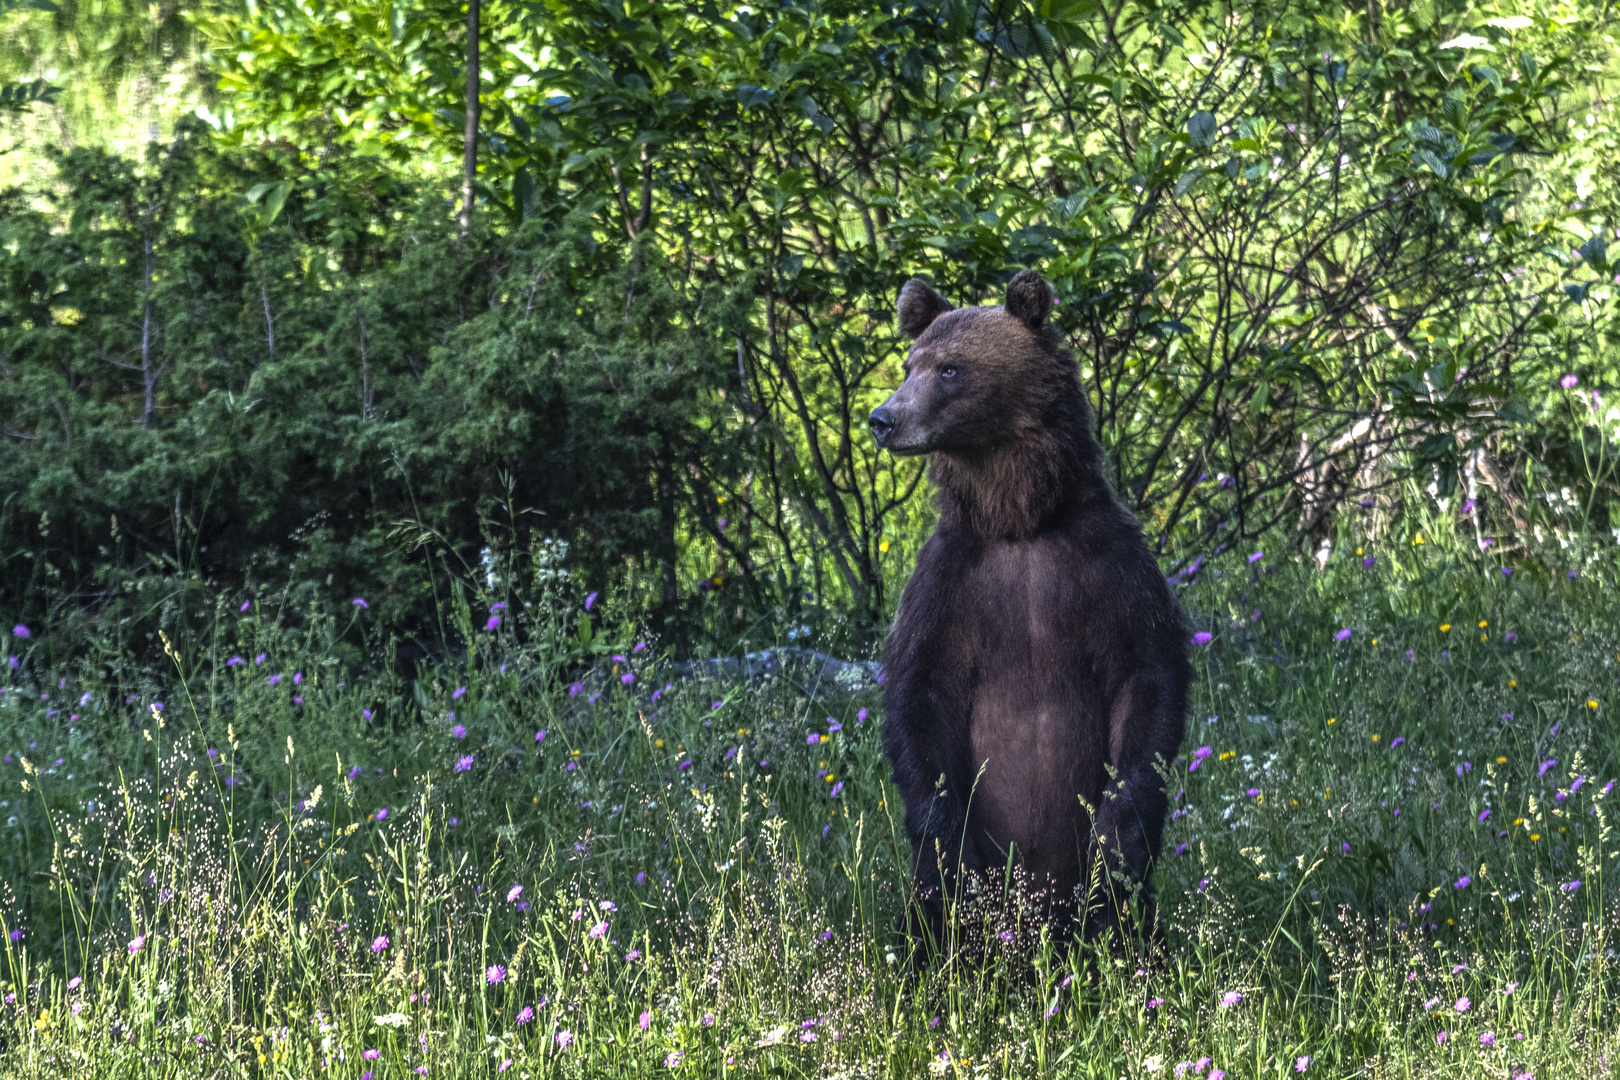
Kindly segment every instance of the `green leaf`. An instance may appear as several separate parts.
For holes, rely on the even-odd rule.
[[[1204,150],[1213,146],[1218,128],[1217,122],[1212,112],[1205,110],[1199,110],[1194,113],[1188,122],[1188,133],[1194,148]]]

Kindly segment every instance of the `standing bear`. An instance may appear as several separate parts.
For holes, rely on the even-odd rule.
[[[897,305],[900,330],[915,341],[904,366],[905,382],[869,419],[878,444],[898,455],[930,455],[929,473],[937,489],[939,520],[904,591],[885,647],[885,744],[905,806],[916,886],[907,923],[939,945],[945,942],[945,903],[980,885],[998,892],[1009,867],[1034,891],[1041,915],[1059,939],[1115,924],[1137,884],[1148,920],[1154,917],[1145,878],[1161,847],[1168,800],[1160,770],[1174,758],[1184,734],[1189,670],[1187,626],[1133,515],[1113,496],[1075,361],[1049,323],[1052,289],[1038,273],[1025,270],[1010,280],[1004,305],[956,309],[919,278],[906,282]]]

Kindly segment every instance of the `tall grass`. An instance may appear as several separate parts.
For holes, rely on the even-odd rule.
[[[1614,549],[1559,548],[1503,565],[1419,537],[1344,553],[1323,575],[1294,554],[1231,553],[1203,565],[1183,594],[1210,643],[1195,647],[1199,677],[1189,739],[1172,772],[1175,817],[1156,877],[1166,928],[1164,952],[1060,950],[1027,923],[985,926],[995,949],[917,971],[892,929],[905,901],[907,852],[880,745],[877,688],[677,678],[655,647],[557,578],[519,598],[469,595],[446,614],[464,644],[434,669],[401,670],[389,641],[349,597],[295,612],[271,597],[221,599],[214,625],[168,650],[165,670],[142,669],[116,648],[49,663],[46,632],[11,638],[0,712],[0,874],[4,884],[0,1074],[172,1076],[951,1076],[1610,1076],[1617,1070],[1615,758],[1620,741]]]

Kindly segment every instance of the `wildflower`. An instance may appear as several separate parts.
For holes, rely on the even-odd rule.
[[[139,935],[129,941],[127,948],[129,956],[133,956],[141,950],[146,940],[146,935]]]
[[[1571,389],[1578,384],[1578,376],[1573,373],[1569,373],[1561,378],[1559,385],[1566,390]]]
[[[490,615],[487,619],[485,627],[486,631],[493,631],[499,628],[501,624],[501,617],[497,615]]]
[[[1538,769],[1538,777],[1544,776],[1546,772],[1557,764],[1556,759],[1550,759],[1541,763]]]
[[[1150,1009],[1155,1009],[1165,1004],[1165,1000],[1161,998],[1151,998],[1146,1002],[1146,1007]]]
[[[645,1031],[652,1026],[652,1013],[648,1012],[642,1013],[640,1022],[642,1031]]]
[[[868,710],[865,708],[861,708],[857,713],[857,721],[860,723],[864,723],[868,716]]]
[[[1245,995],[1239,991],[1232,990],[1224,993],[1221,998],[1218,1006],[1223,1009],[1227,1009],[1233,1007],[1239,1003],[1244,999]]]
[[[1595,700],[1589,699],[1586,704],[1588,708],[1594,710],[1599,707],[1599,703]]]
[[[352,605],[365,609],[369,609],[369,605],[364,598],[356,598],[352,601]]]
[[[501,983],[506,978],[506,969],[499,964],[488,967],[485,974],[487,982],[492,985]]]
[[[1252,564],[1262,559],[1264,555],[1264,551],[1257,551],[1248,556],[1248,562]]]
[[[1561,885],[1560,890],[1571,893],[1578,891],[1581,886],[1581,881],[1577,880],[1572,880]]]
[[[381,1054],[379,1049],[373,1048],[367,1048],[362,1053],[362,1057],[367,1060],[376,1060],[380,1058]]]
[[[665,1057],[664,1066],[669,1069],[673,1069],[680,1065],[684,1058],[684,1053],[677,1051],[673,1051]]]
[[[582,680],[570,684],[568,688],[568,693],[570,697],[576,696],[583,691],[584,687]]]
[[[554,1037],[556,1045],[560,1048],[565,1049],[576,1040],[572,1032],[565,1029],[558,1032]]]
[[[1192,635],[1192,643],[1200,646],[1209,644],[1212,639],[1212,634],[1207,631],[1198,631]]]
[[[13,634],[16,638],[25,639],[31,637],[31,631],[26,625],[18,624],[13,627]]]
[[[1455,1011],[1459,1013],[1466,1013],[1471,1007],[1471,1000],[1466,996],[1462,996],[1457,999],[1453,1006]]]
[[[1376,557],[1368,555],[1363,560],[1363,564],[1364,568],[1370,568],[1376,564]]]
[[[1352,634],[1352,630],[1349,628],[1344,628],[1334,634],[1334,640],[1339,641],[1344,641],[1349,639]]]
[[[1348,853],[1352,850],[1350,844],[1346,842],[1341,843],[1341,851],[1344,853]]]
[[[475,764],[475,755],[464,755],[459,758],[454,767],[455,772],[462,772],[469,771]]]
[[[388,816],[389,812],[387,808],[379,808],[374,815],[375,819],[379,821],[385,820]]]
[[[1296,1073],[1305,1073],[1312,1063],[1312,1058],[1308,1055],[1301,1055],[1295,1059],[1294,1066]]]
[[[1483,1033],[1479,1036],[1479,1042],[1482,1047],[1490,1047],[1495,1045],[1496,1039],[1493,1032],[1488,1031]]]
[[[1449,633],[1452,624],[1446,623],[1440,625],[1439,629],[1441,633]]]
[[[1252,798],[1260,796],[1261,792],[1260,789],[1254,788],[1246,789],[1246,796]]]
[[[464,725],[458,724],[452,728],[451,732],[452,738],[461,739],[465,738],[467,733]]]
[[[1392,740],[1389,747],[1392,749],[1400,745],[1406,741],[1405,736],[1398,736]]]
[[[543,743],[547,733],[546,729],[542,729],[536,731],[535,739],[536,743]]]
[[[635,684],[636,677],[632,672],[627,672],[620,676],[621,685],[628,686]]]
[[[1491,814],[1491,810],[1485,809],[1478,815],[1478,824],[1484,824]]]
[[[373,940],[370,947],[373,954],[380,954],[389,946],[390,940],[388,936],[384,935],[378,935]]]
[[[606,936],[608,929],[608,924],[605,920],[593,926],[589,932],[589,937],[593,939],[600,939]]]
[[[243,664],[246,662],[239,656],[232,656],[227,660],[226,665],[228,668]]]
[[[635,876],[635,884],[639,887],[645,886],[647,880],[645,872],[638,872]]]
[[[584,608],[587,612],[591,610],[591,608],[600,593],[597,592],[592,592],[588,594],[584,603]]]
[[[521,884],[514,884],[509,888],[506,898],[506,903],[514,903],[521,898],[523,887]]]
[[[361,709],[363,719],[370,721],[373,717],[373,712],[368,709]]]
[[[83,981],[82,977],[76,976],[67,982],[67,990],[71,991],[76,989],[81,985]]]
[[[830,798],[837,798],[843,789],[844,785],[844,781],[837,781],[830,791]]]
[[[635,962],[641,960],[641,953],[639,949],[632,949],[625,954],[625,960],[629,962]]]
[[[1444,1045],[1448,1037],[1448,1032],[1441,1030],[1436,1036],[1436,1046]]]
[[[497,1073],[503,1072],[509,1069],[513,1063],[511,1058],[506,1058],[496,1068]],[[417,1073],[425,1075],[427,1070],[425,1066],[418,1066]]]

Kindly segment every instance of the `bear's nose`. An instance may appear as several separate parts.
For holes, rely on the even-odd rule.
[[[869,415],[869,424],[877,442],[881,445],[885,439],[894,429],[896,422],[890,410],[880,406]]]

